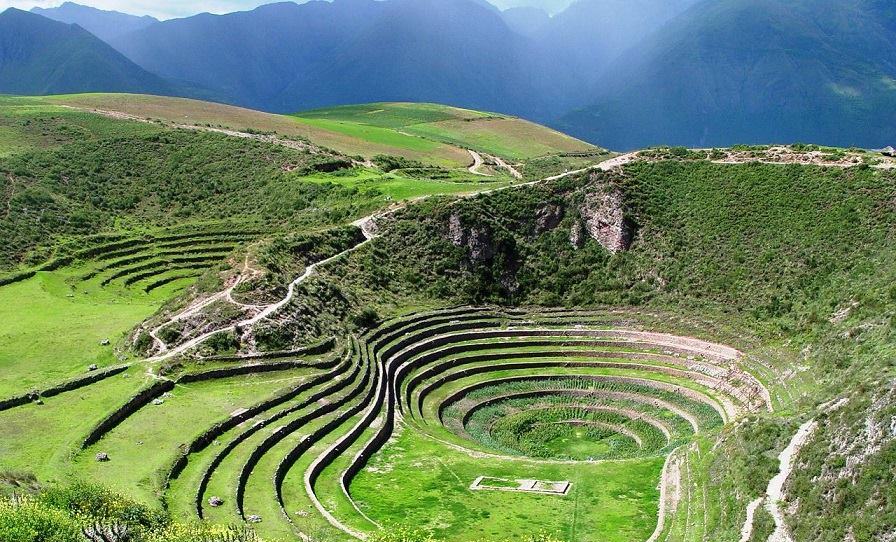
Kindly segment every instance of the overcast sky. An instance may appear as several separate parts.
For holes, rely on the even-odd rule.
[[[263,4],[270,3],[274,0],[90,0],[81,0],[76,2],[102,9],[119,11],[139,15],[151,15],[163,19],[188,16],[203,12],[220,13],[251,9]],[[494,4],[503,9],[519,5],[532,5],[541,7],[550,12],[554,12],[569,4],[573,0],[490,0]],[[36,6],[43,7],[54,7],[59,5],[65,0],[0,0],[0,11],[4,10],[9,7],[15,7],[26,10]]]

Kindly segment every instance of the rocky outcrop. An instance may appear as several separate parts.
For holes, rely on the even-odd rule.
[[[563,208],[556,204],[549,203],[541,206],[536,210],[535,219],[536,217],[536,233],[541,233],[552,230],[559,225],[563,217]]]
[[[634,235],[634,225],[629,217],[625,214],[623,192],[617,187],[600,183],[587,191],[585,195],[585,200],[580,209],[585,229],[591,237],[597,241],[609,251],[615,253],[627,250],[630,246]]]
[[[571,245],[576,249],[583,248],[585,240],[584,227],[581,221],[577,220],[572,225],[570,229],[569,240]]]
[[[466,247],[470,258],[474,262],[481,262],[489,260],[495,256],[496,250],[493,233],[488,226],[465,226],[457,213],[453,213],[449,219],[449,226],[448,237],[451,243],[457,247]]]

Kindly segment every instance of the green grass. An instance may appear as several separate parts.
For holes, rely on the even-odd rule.
[[[432,104],[398,103],[375,103],[321,109],[298,113],[296,118],[319,127],[341,132],[376,143],[388,143],[397,145],[421,145],[420,141],[434,142],[468,148],[514,160],[521,160],[565,152],[587,152],[599,150],[593,146],[545,127],[515,117]]]
[[[89,431],[113,409],[122,404],[145,384],[144,367],[137,366],[123,374],[109,378],[81,389],[44,399],[44,405],[31,404],[0,413],[0,471],[32,472],[44,483],[82,476],[80,471],[71,467],[71,458]]]
[[[105,485],[128,493],[149,504],[158,502],[161,485],[166,470],[180,451],[180,446],[186,444],[213,424],[226,418],[238,408],[246,408],[291,386],[295,386],[308,375],[308,370],[295,370],[178,385],[160,405],[147,405],[77,457],[74,464],[79,473]],[[108,453],[112,460],[106,463],[99,463],[94,460],[94,454],[101,451]]]
[[[394,130],[379,127],[336,120],[318,118],[312,119],[297,117],[298,121],[354,137],[373,143],[392,146],[412,151],[423,152],[429,152],[434,150],[439,146],[436,142],[422,138],[404,134]],[[358,154],[367,154],[362,152]]]
[[[361,509],[377,521],[386,524],[409,524],[433,531],[436,536],[451,541],[520,539],[529,534],[547,532],[569,542],[595,540],[617,542],[646,539],[655,527],[658,494],[656,487],[663,460],[659,458],[621,462],[564,465],[474,458],[438,443],[410,429],[374,457],[369,467],[361,473],[352,485],[351,490]],[[479,475],[510,479],[523,478],[553,481],[568,480],[574,484],[567,496],[524,494],[501,491],[472,491],[468,488]]]
[[[582,152],[596,150],[593,146],[542,126],[519,119],[511,118],[489,118],[472,121],[462,120],[449,120],[426,124],[413,125],[407,128],[406,132],[436,141],[460,145],[513,160],[523,160],[563,152]]]
[[[149,124],[124,121],[63,107],[46,102],[42,99],[22,97],[0,97],[0,158],[35,149],[46,149],[77,141],[107,137],[120,137],[156,133],[160,131],[160,127]]]
[[[431,180],[404,176],[393,173],[385,174],[374,170],[364,169],[356,171],[351,175],[321,175],[305,177],[304,181],[318,183],[331,183],[346,188],[357,189],[361,191],[375,191],[385,197],[387,201],[399,201],[433,195],[446,194],[459,194],[470,193],[510,185],[508,180],[491,181],[487,178],[471,176],[461,177],[456,181]]]
[[[412,125],[454,119],[470,119],[486,117],[494,114],[429,103],[415,103],[389,102],[339,106],[302,112],[297,114],[303,118],[312,119],[324,119],[377,126],[385,128],[396,129]]]
[[[85,374],[89,365],[96,364],[101,367],[118,363],[114,350],[115,345],[139,322],[156,311],[170,291],[161,291],[153,296],[138,295],[122,297],[96,292],[85,294],[83,290],[72,289],[65,281],[63,273],[41,273],[32,279],[0,288],[0,318],[4,323],[0,335],[0,397],[12,396],[67,379]],[[112,345],[104,346],[99,343],[108,338]]]

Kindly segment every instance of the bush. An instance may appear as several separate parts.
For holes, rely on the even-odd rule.
[[[67,486],[59,486],[47,489],[38,498],[40,503],[47,507],[67,513],[72,516],[126,524],[132,527],[145,528],[157,528],[166,522],[165,515],[146,506],[100,486],[83,482],[77,482]]]
[[[14,500],[0,500],[0,539],[4,542],[84,542],[79,521],[71,515],[61,510],[56,510],[43,505],[35,499],[30,497],[20,497]]]
[[[171,525],[164,529],[149,536],[145,542],[262,542],[254,531],[246,527],[199,524],[176,524]]]

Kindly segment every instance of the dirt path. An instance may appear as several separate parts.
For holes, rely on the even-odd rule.
[[[780,504],[784,497],[783,487],[792,472],[794,459],[799,451],[814,431],[817,425],[813,419],[802,424],[787,446],[779,456],[779,473],[771,479],[766,490],[765,505],[766,510],[772,515],[775,525],[775,529],[767,542],[793,542],[788,530]]]
[[[522,179],[523,177],[522,173],[518,171],[515,167],[507,163],[499,157],[495,156],[490,157],[496,162],[497,166],[508,171],[514,178],[518,179]]]
[[[663,467],[659,484],[660,495],[657,524],[653,533],[647,540],[647,542],[654,542],[658,541],[665,527],[666,517],[674,513],[680,500],[681,494],[681,477],[680,473],[681,469],[679,454],[681,447],[669,453]]]
[[[740,542],[748,542],[752,535],[755,512],[759,507],[763,501],[762,497],[755,499],[748,504],[746,511],[746,518],[741,530],[741,535]]]
[[[159,362],[180,354],[201,344],[211,337],[224,332],[234,331],[237,327],[247,329],[268,317],[292,301],[295,295],[296,287],[315,274],[318,267],[323,266],[339,258],[360,248],[370,242],[376,236],[362,227],[365,238],[362,242],[346,250],[308,266],[303,274],[298,277],[289,284],[287,292],[283,299],[272,304],[261,307],[261,310],[255,316],[232,325],[210,331],[187,341],[174,348],[166,349],[146,361]],[[177,319],[183,319],[185,313],[194,314],[212,302],[223,297],[227,297],[238,284],[239,280],[227,290],[214,295],[187,311],[178,315]],[[156,329],[160,329],[175,321],[175,319],[170,319]],[[373,215],[361,220],[368,222],[379,215]]]
[[[616,168],[621,167],[636,160],[639,156],[639,152],[630,152],[632,153],[623,154],[589,167],[570,171],[545,178],[543,181],[552,181],[561,179],[569,176],[576,175],[590,171],[609,171]]]
[[[480,171],[480,168],[484,165],[484,161],[481,155],[475,151],[467,149],[473,160],[473,164],[468,168],[468,171],[473,174],[483,176],[490,177],[493,176]]]

